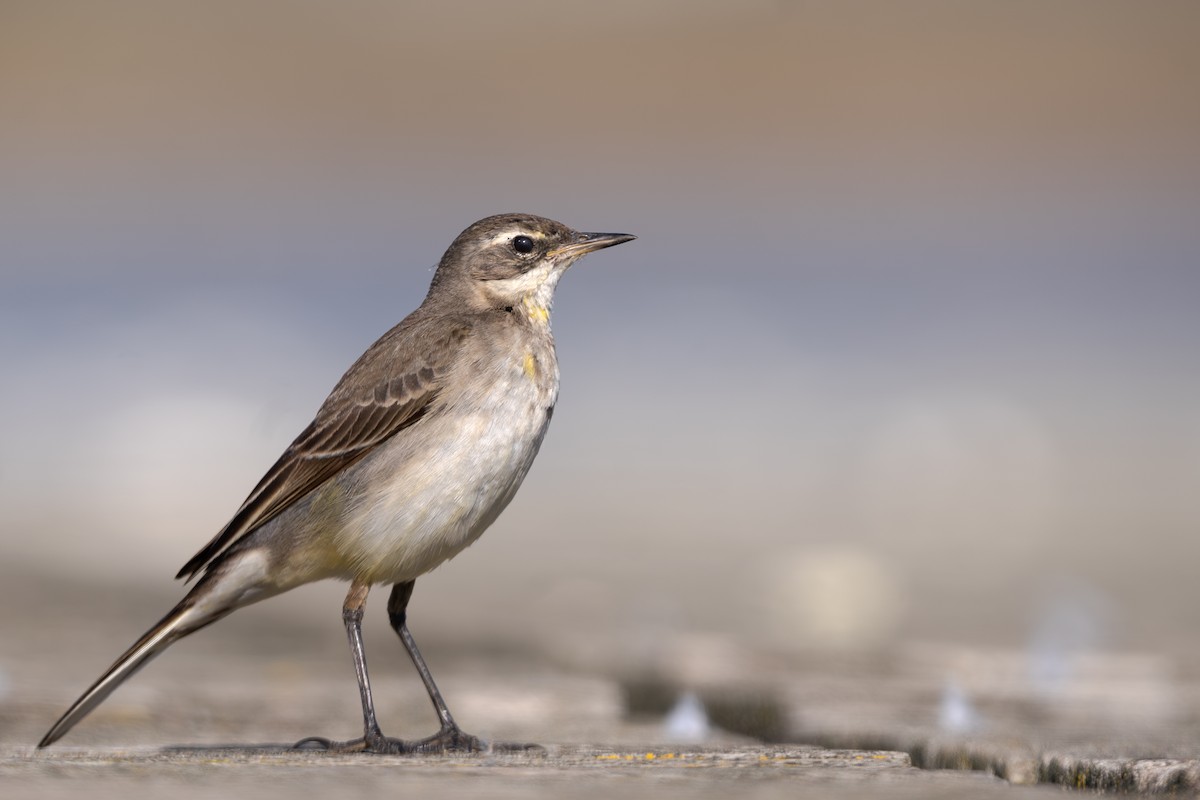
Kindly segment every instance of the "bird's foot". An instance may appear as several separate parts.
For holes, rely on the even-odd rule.
[[[310,749],[317,749],[333,753],[357,753],[398,754],[413,752],[411,743],[398,739],[384,736],[379,731],[373,734],[347,741],[337,741],[322,737],[308,737],[295,743],[292,748],[297,750]]]
[[[489,743],[475,736],[466,733],[455,725],[443,726],[439,732],[424,739],[408,743],[409,752],[420,753],[445,753],[449,752],[462,753],[482,752],[491,749]]]
[[[443,727],[438,733],[420,740],[406,741],[385,736],[378,732],[354,740],[336,741],[321,737],[308,737],[294,744],[292,749],[318,749],[333,753],[418,754],[497,752],[517,752],[540,751],[544,749],[540,745],[524,743],[488,742],[463,731],[455,725]]]
[[[538,744],[491,741],[486,741],[463,731],[455,725],[451,724],[442,728],[439,732],[427,738],[409,743],[410,752],[419,753],[468,753],[479,752],[508,753],[540,751],[545,749]]]

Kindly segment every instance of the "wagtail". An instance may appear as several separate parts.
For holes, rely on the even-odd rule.
[[[406,608],[417,579],[472,544],[508,505],[531,466],[551,419],[559,388],[559,372],[549,318],[554,291],[563,273],[584,254],[635,239],[629,234],[577,232],[557,222],[523,213],[486,217],[463,231],[443,255],[422,305],[371,346],[346,372],[308,425],[261,480],[224,528],[184,565],[176,577],[199,580],[182,601],[119,658],[55,723],[37,746],[44,747],[58,740],[134,673],[171,644],[240,608],[312,581],[333,578],[351,582],[342,611],[362,701],[364,736],[344,743],[315,737],[297,743],[342,751],[389,753],[483,749],[483,741],[460,730],[449,712],[406,626]],[[418,671],[441,722],[440,731],[425,739],[410,742],[384,736],[375,718],[360,626],[367,594],[375,584],[391,584],[388,617]]]

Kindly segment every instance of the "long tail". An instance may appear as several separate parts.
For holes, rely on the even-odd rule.
[[[260,600],[277,592],[276,588],[266,588],[263,584],[263,563],[261,557],[251,552],[241,558],[228,560],[206,575],[179,604],[131,647],[69,708],[40,741],[37,746],[43,748],[57,741],[104,700],[119,686],[174,642],[226,616],[237,608]]]
[[[217,615],[208,614],[206,619],[197,620],[198,613],[195,607],[185,600],[145,634],[131,647],[85,692],[74,703],[51,728],[38,744],[37,748],[43,748],[58,740],[102,702],[119,686],[174,642],[228,614],[233,608]]]

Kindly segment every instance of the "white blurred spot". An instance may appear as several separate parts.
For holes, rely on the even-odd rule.
[[[981,721],[978,713],[973,706],[962,687],[954,678],[948,678],[944,686],[939,707],[938,722],[940,728],[944,731],[951,733],[963,733],[978,729]]]
[[[1036,690],[1045,698],[1057,697],[1068,691],[1076,676],[1077,662],[1084,656],[1097,649],[1101,643],[1107,619],[1112,615],[1106,598],[1096,590],[1078,581],[1067,580],[1059,584],[1037,610],[1038,618],[1029,642],[1029,676]]]
[[[706,711],[700,698],[692,691],[682,694],[676,704],[666,716],[664,722],[664,734],[669,741],[680,743],[701,743],[710,735],[710,725]]]

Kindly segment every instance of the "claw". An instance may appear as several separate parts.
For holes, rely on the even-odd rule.
[[[368,737],[361,737],[357,739],[344,741],[337,741],[322,737],[307,737],[295,743],[291,749],[319,749],[333,753],[358,753],[397,754],[413,752],[411,744],[399,739],[379,735]]]
[[[486,741],[463,731],[455,725],[445,726],[437,733],[424,739],[409,743],[410,752],[419,753],[451,753],[501,752],[508,753],[539,751],[544,752],[544,748],[536,744]]]
[[[445,726],[436,734],[409,744],[412,753],[437,753],[456,752],[461,753],[482,752],[489,749],[488,743],[477,737],[466,733],[456,726]]]
[[[311,736],[298,741],[290,747],[294,750],[305,749],[317,749],[330,750],[335,744],[332,740],[323,737]]]

